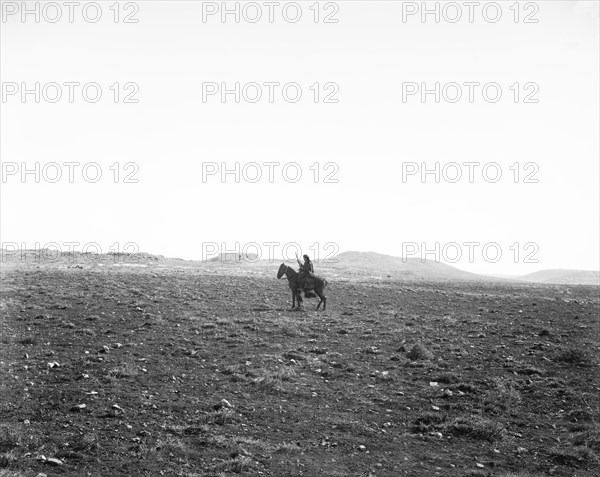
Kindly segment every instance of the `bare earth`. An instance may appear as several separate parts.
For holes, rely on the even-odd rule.
[[[402,280],[329,280],[327,312],[314,312],[317,300],[306,300],[305,312],[290,311],[291,298],[286,281],[275,279],[276,263],[270,275],[165,267],[12,267],[2,276],[0,376],[0,476],[73,475],[181,475],[190,476],[259,475],[280,476],[513,475],[600,476],[600,377],[598,371],[600,342],[598,287],[475,282],[433,282]]]

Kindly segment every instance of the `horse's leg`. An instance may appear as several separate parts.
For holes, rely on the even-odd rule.
[[[296,308],[295,307],[296,296],[294,290],[292,290],[292,309]]]
[[[320,300],[317,305],[316,310],[318,311],[323,300],[323,296],[322,291],[320,288],[315,287],[314,290],[315,294],[320,298]]]
[[[320,301],[318,305],[317,306],[317,310],[318,310],[322,302],[323,304],[323,311],[327,310],[326,309],[326,297],[325,297],[323,289],[320,290],[316,292],[318,295],[320,299]]]

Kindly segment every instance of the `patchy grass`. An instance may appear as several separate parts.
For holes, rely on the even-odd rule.
[[[571,442],[576,446],[584,446],[590,449],[595,452],[600,453],[600,424],[594,423],[591,427],[585,430],[576,433],[571,436]]]
[[[496,414],[507,411],[515,412],[522,402],[522,398],[520,393],[512,380],[495,378],[494,381],[494,388],[487,393],[484,397],[482,406],[485,411],[494,414]]]
[[[484,475],[489,476],[598,475],[600,405],[596,398],[600,382],[596,367],[580,365],[597,361],[598,298],[592,289],[572,287],[568,302],[551,286],[503,284],[348,281],[330,289],[328,312],[290,312],[287,283],[259,276],[235,276],[170,269],[104,270],[31,268],[11,274],[3,314],[3,338],[9,344],[0,346],[0,459],[15,476],[60,475],[177,475],[203,477],[239,475],[287,476]],[[39,455],[62,460],[61,466],[38,459]],[[552,363],[548,360],[572,349],[579,350]],[[29,345],[17,341],[32,335],[37,340]],[[577,327],[568,317],[578,313]]]
[[[116,367],[109,370],[108,375],[114,378],[130,378],[138,376],[139,372],[138,367],[134,363],[128,362]]]
[[[572,348],[565,350],[555,357],[554,361],[561,363],[583,366],[588,366],[592,364],[592,360],[588,352],[584,350],[580,349]]]
[[[237,456],[219,463],[215,464],[210,470],[217,473],[232,473],[239,474],[252,471],[257,469],[254,461],[250,457],[242,455],[237,455]]]
[[[18,461],[18,457],[17,453],[14,449],[3,453],[0,453],[0,468],[4,468],[12,466]]]
[[[35,336],[28,336],[18,340],[19,345],[20,344],[26,346],[31,345],[35,345],[37,342],[37,340]]]
[[[554,463],[570,467],[576,467],[587,466],[591,464],[596,465],[600,462],[597,454],[587,447],[581,446],[566,446],[562,447],[554,447],[550,449],[549,456]]]
[[[460,382],[461,378],[462,377],[458,374],[453,372],[446,372],[435,376],[434,381],[444,384],[455,384]]]
[[[442,428],[446,422],[447,417],[440,413],[426,412],[419,415],[413,420],[411,430],[418,433],[423,433]]]
[[[467,417],[459,417],[444,426],[447,433],[456,436],[465,436],[475,440],[482,440],[490,442],[494,442],[501,439],[505,433],[505,429],[503,425],[497,422],[477,416],[471,416]]]
[[[14,471],[6,469],[1,469],[0,467],[0,477],[28,477],[34,475],[34,474],[27,473],[19,471]]]
[[[439,413],[426,412],[419,415],[413,422],[411,428],[412,432],[419,433],[428,433],[433,431],[437,431],[447,435],[452,435],[458,437],[466,437],[475,440],[482,440],[492,442],[502,439],[505,432],[504,426],[497,422],[477,416],[467,416],[452,418],[446,415]]]

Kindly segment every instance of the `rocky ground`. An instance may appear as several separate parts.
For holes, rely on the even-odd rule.
[[[6,269],[2,278],[0,376],[0,476],[77,475],[148,475],[391,476],[402,475],[595,476],[600,474],[599,296],[597,287],[498,283],[371,280],[329,280],[327,312],[314,312],[317,300],[307,300],[305,311],[290,311],[291,297],[286,282],[269,276],[231,275],[204,270],[161,267],[41,267],[33,265]]]

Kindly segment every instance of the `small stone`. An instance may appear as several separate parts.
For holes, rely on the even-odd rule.
[[[220,403],[224,406],[222,407],[233,408],[233,406],[229,401],[225,399],[221,399]]]
[[[366,447],[363,445],[359,445],[358,447],[359,451],[363,452],[366,451]]]

